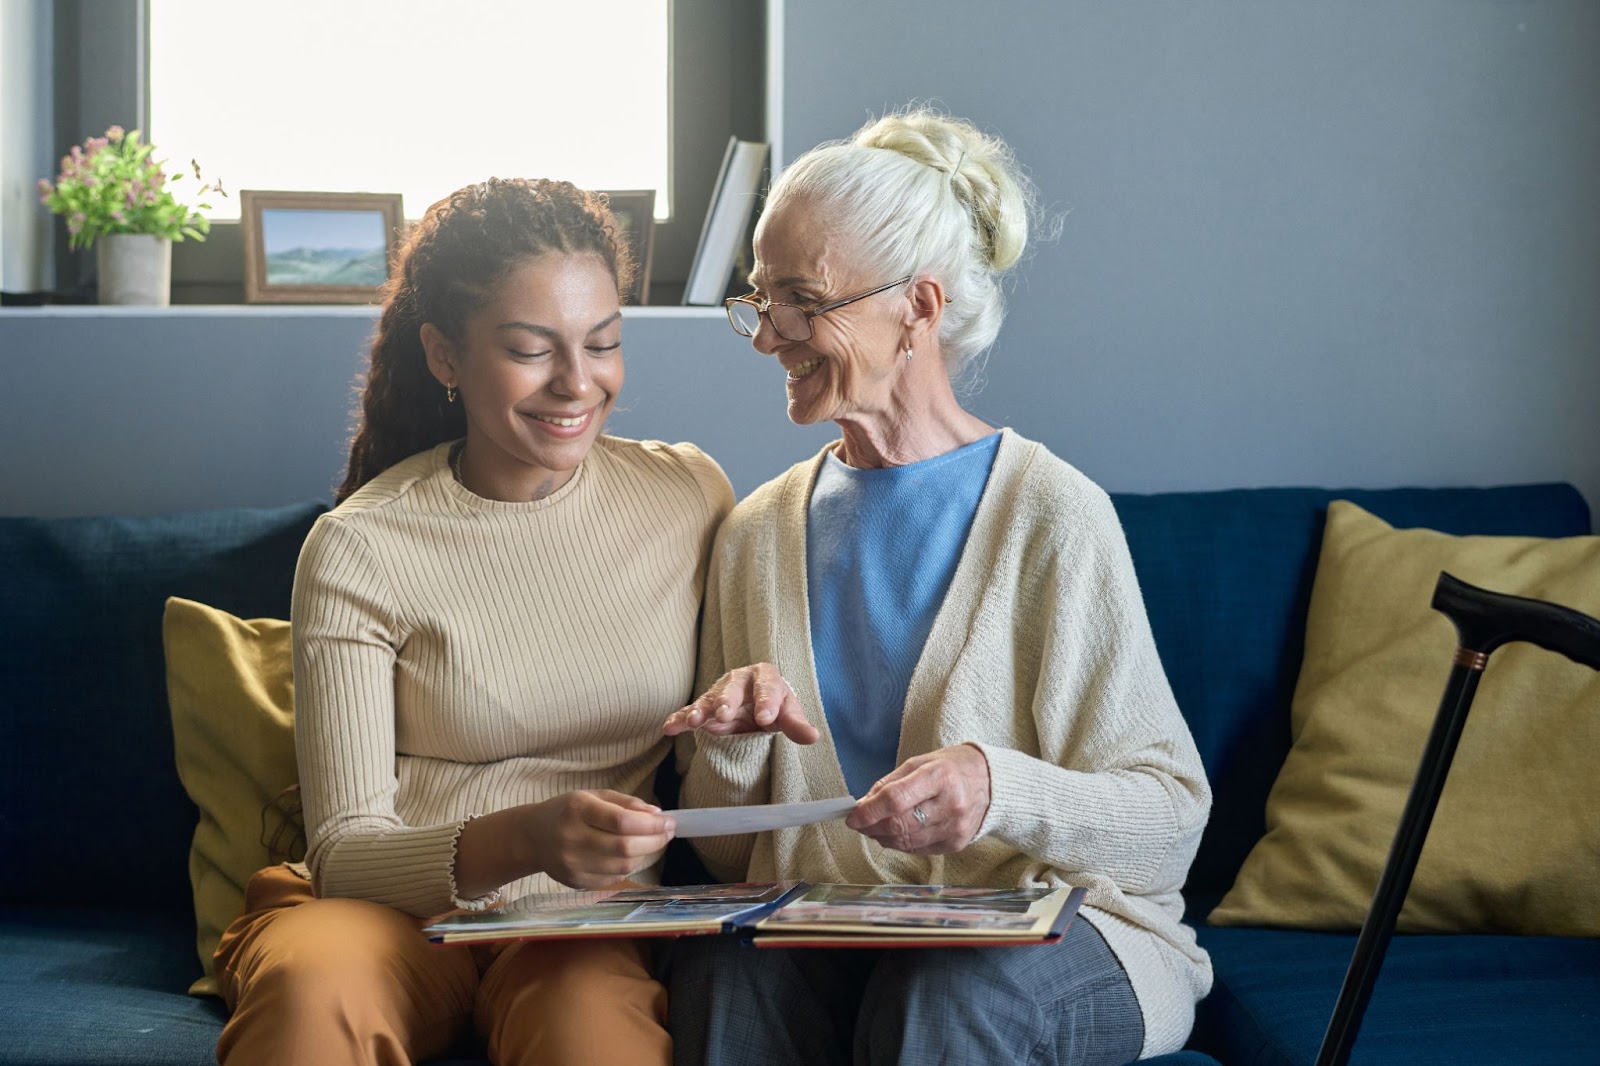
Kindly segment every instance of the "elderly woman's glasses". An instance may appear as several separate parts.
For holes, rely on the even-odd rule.
[[[911,275],[815,308],[808,308],[792,304],[758,299],[754,293],[724,300],[730,324],[740,336],[753,337],[759,329],[761,316],[765,315],[773,329],[781,338],[793,342],[804,342],[813,336],[812,319],[850,304],[905,284],[913,279]]]

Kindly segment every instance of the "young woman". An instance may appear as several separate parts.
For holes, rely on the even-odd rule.
[[[300,556],[293,601],[298,760],[309,847],[306,866],[265,869],[250,884],[245,913],[225,934],[217,954],[219,982],[233,1014],[218,1045],[221,1063],[404,1063],[445,1053],[473,1028],[496,1063],[669,1062],[664,996],[643,946],[627,940],[471,947],[431,945],[418,931],[428,917],[564,886],[593,888],[632,878],[648,880],[670,837],[670,822],[650,801],[654,770],[667,749],[658,721],[691,690],[703,576],[714,530],[732,505],[732,489],[716,464],[693,446],[622,440],[601,434],[623,384],[620,301],[632,274],[623,235],[602,199],[561,182],[497,179],[465,188],[433,206],[403,247],[374,341],[361,416],[338,506],[315,525]]]

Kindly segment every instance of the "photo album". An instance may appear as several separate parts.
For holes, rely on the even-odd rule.
[[[845,885],[778,882],[667,887],[531,895],[495,910],[452,915],[425,927],[424,934],[438,943],[470,943],[502,940],[735,934],[761,947],[894,947],[1026,945],[1058,941],[1067,929],[1086,894],[1082,888],[992,888],[925,885]]]

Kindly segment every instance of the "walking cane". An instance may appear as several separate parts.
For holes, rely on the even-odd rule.
[[[1479,681],[1491,653],[1501,645],[1518,641],[1532,643],[1600,671],[1600,621],[1579,612],[1543,601],[1489,592],[1442,572],[1431,604],[1454,622],[1459,638],[1454,664],[1376,892],[1362,928],[1331,1019],[1316,1060],[1316,1066],[1346,1066],[1430,826]]]

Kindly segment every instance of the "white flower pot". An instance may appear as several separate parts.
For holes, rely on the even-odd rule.
[[[98,274],[98,299],[100,304],[166,306],[170,304],[171,256],[172,241],[152,235],[112,234],[102,236],[95,242]]]

